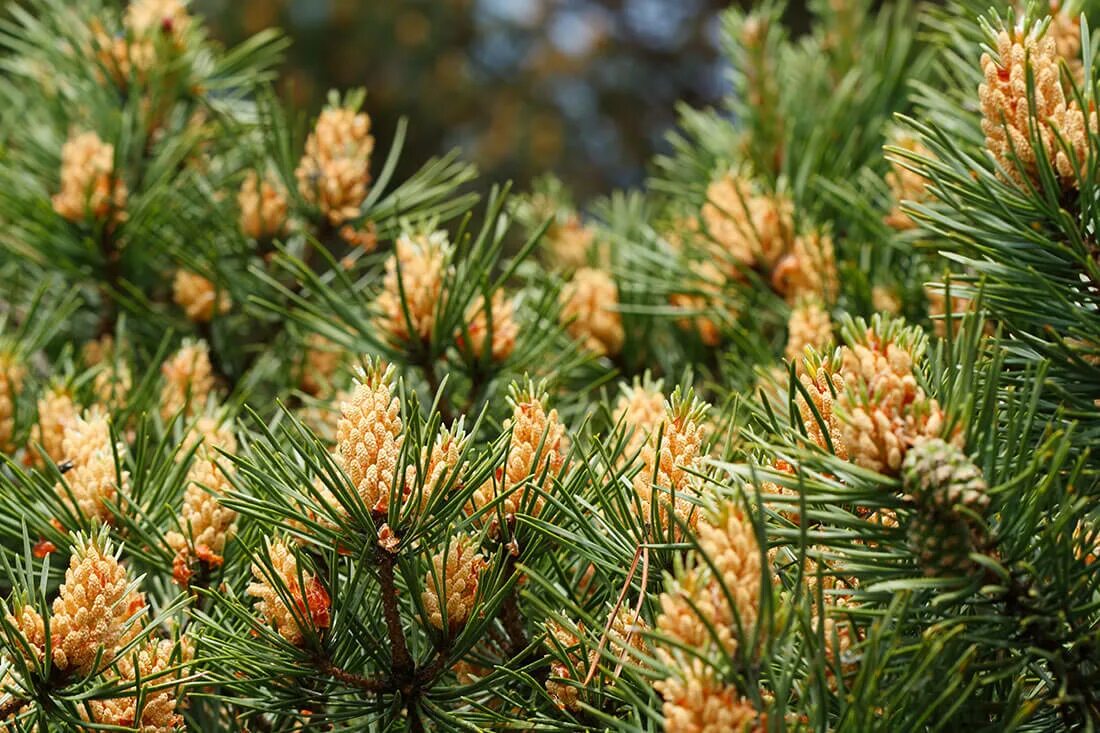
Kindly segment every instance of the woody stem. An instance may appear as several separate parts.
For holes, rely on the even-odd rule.
[[[387,551],[378,550],[379,575],[382,593],[383,612],[391,648],[392,669],[395,680],[399,684],[412,675],[414,667],[403,630],[399,612],[395,576],[396,557]]]

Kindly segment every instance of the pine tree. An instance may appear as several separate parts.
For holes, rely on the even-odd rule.
[[[1096,410],[1093,187],[1098,144],[1092,9],[1061,2],[995,12],[969,2],[942,7],[861,0],[815,3],[812,31],[792,37],[778,2],[724,15],[734,86],[724,110],[683,110],[667,154],[655,157],[647,187],[582,206],[553,177],[518,195],[502,184],[475,189],[476,172],[455,154],[428,161],[406,181],[393,178],[406,124],[379,151],[364,91],[333,92],[322,110],[286,110],[268,87],[286,41],[269,31],[232,50],[218,47],[180,0],[28,0],[3,21],[5,144],[0,163],[0,600],[0,716],[10,730],[483,730],[758,731],[1089,730],[1100,721],[1096,636]]]

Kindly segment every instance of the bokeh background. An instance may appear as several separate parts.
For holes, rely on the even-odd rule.
[[[399,116],[408,116],[411,123],[403,163],[406,173],[432,155],[458,147],[492,180],[513,180],[522,187],[546,170],[561,176],[581,200],[643,180],[646,161],[661,147],[664,135],[674,124],[677,100],[699,107],[718,100],[726,88],[719,16],[730,0],[194,0],[193,8],[207,17],[214,37],[233,44],[266,27],[280,26],[294,42],[279,86],[286,101],[314,112],[322,105],[328,88],[365,87],[378,141],[385,149]],[[803,11],[793,2],[790,11],[796,22]]]

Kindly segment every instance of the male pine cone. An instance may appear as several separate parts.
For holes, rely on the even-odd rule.
[[[907,454],[902,471],[904,487],[918,507],[907,528],[910,549],[916,554],[925,575],[931,577],[952,577],[965,575],[975,567],[969,557],[980,540],[981,528],[974,525],[973,513],[982,516],[988,507],[989,499],[980,469],[958,448],[940,439],[931,439],[919,443]]]

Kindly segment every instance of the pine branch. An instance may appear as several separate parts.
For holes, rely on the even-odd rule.
[[[367,677],[351,673],[338,667],[329,659],[322,659],[317,662],[318,670],[351,687],[355,687],[371,694],[377,695],[393,690],[390,682],[379,678]]]
[[[414,676],[414,663],[409,651],[401,620],[395,577],[396,555],[378,547],[376,554],[382,596],[383,612],[389,640],[391,646],[392,678],[391,682],[396,689],[411,692],[410,686]]]

